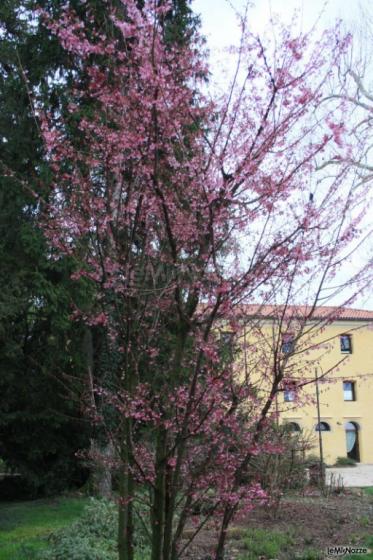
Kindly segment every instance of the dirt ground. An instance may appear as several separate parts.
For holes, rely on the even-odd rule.
[[[288,496],[283,499],[278,510],[275,515],[266,508],[259,508],[255,510],[245,519],[235,523],[230,532],[226,556],[226,560],[234,560],[240,557],[243,552],[242,536],[248,528],[258,528],[285,533],[291,535],[292,541],[291,550],[278,554],[278,560],[293,560],[299,556],[301,552],[311,548],[315,551],[319,551],[322,558],[326,557],[326,547],[337,545],[356,546],[362,546],[365,539],[373,534],[373,495],[368,495],[361,491],[351,489],[342,494],[323,497],[316,491],[312,495],[302,496]],[[211,552],[216,542],[216,534],[211,529],[201,532],[194,546],[185,557],[194,560],[209,560]],[[260,560],[271,560],[264,555]]]

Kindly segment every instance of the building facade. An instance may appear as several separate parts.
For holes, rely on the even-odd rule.
[[[310,453],[319,455],[320,439],[325,463],[333,466],[339,457],[349,457],[361,463],[373,464],[373,311],[319,307],[308,322],[303,322],[303,335],[298,337],[300,321],[292,308],[292,317],[279,326],[278,321],[279,314],[269,307],[255,314],[261,317],[260,328],[260,341],[257,334],[256,346],[271,348],[274,353],[281,354],[280,359],[289,361],[285,365],[290,371],[276,396],[275,406],[280,423],[288,423],[293,431],[302,431],[309,438],[313,447]],[[270,346],[268,341],[280,338],[280,346]]]

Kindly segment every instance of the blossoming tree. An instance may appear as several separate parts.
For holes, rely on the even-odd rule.
[[[213,520],[218,530],[215,559],[223,559],[227,527],[237,513],[249,511],[266,497],[258,483],[242,484],[242,476],[253,455],[278,451],[266,435],[272,416],[274,399],[286,381],[286,360],[278,356],[265,397],[259,398],[249,379],[236,373],[232,359],[223,352],[219,332],[226,329],[233,338],[239,334],[243,302],[273,302],[286,296],[286,303],[293,303],[312,277],[315,281],[307,293],[312,302],[306,315],[310,318],[325,285],[334,277],[356,232],[365,186],[345,187],[349,171],[342,166],[334,180],[314,181],[313,174],[319,156],[344,153],[343,127],[340,123],[342,107],[333,107],[333,115],[320,105],[326,82],[348,42],[334,30],[313,43],[310,36],[293,36],[291,30],[281,29],[275,43],[261,41],[243,22],[241,44],[237,51],[237,70],[222,99],[211,99],[206,92],[207,71],[202,42],[196,34],[185,44],[166,42],[165,29],[171,2],[125,0],[121,11],[107,10],[114,34],[85,26],[68,6],[61,21],[46,23],[85,69],[89,82],[75,85],[67,118],[38,110],[54,182],[43,224],[54,258],[67,254],[76,260],[75,278],[86,277],[95,290],[94,307],[74,310],[75,318],[108,331],[113,352],[118,356],[118,366],[109,387],[95,387],[96,398],[105,403],[107,413],[94,416],[93,422],[104,423],[115,450],[110,466],[118,472],[119,488],[118,552],[120,560],[133,560],[136,543],[134,516],[142,516],[138,504],[148,503],[151,518],[141,518],[149,533],[152,560],[176,560],[202,528]],[[194,526],[189,540],[182,537],[186,525]],[[72,126],[78,131],[71,140],[68,131]]]

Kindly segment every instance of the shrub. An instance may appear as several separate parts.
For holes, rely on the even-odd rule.
[[[304,464],[305,468],[307,468],[309,472],[309,484],[316,486],[321,486],[325,483],[326,475],[326,470],[325,470],[327,466],[325,462],[320,463],[320,457],[316,455],[310,454],[306,459]]]
[[[295,556],[295,560],[323,560],[324,556],[321,552],[315,549],[310,548],[302,552],[299,556]]]
[[[116,531],[117,521],[116,506],[112,503],[108,501],[93,499],[91,503],[85,510],[81,518],[70,526],[53,533],[50,538],[50,548],[40,556],[44,560],[115,560],[117,555],[116,550]]]
[[[40,560],[117,560],[118,555],[117,548],[117,508],[115,504],[107,500],[92,499],[80,519],[67,528],[58,531],[52,534],[49,540],[50,545],[47,551],[41,553]],[[138,543],[135,560],[147,560],[148,556],[148,552],[143,541]]]
[[[320,464],[320,457],[317,455],[313,454],[309,454],[306,458],[304,463],[307,468]],[[324,462],[324,466],[326,466],[325,464]]]
[[[77,535],[72,536],[66,535],[61,535],[59,539],[54,544],[53,548],[42,556],[43,559],[54,560],[115,560],[117,557],[117,553],[114,546],[115,543],[92,541],[91,539],[84,537],[80,537]]]
[[[285,533],[275,532],[257,528],[259,529],[249,529],[244,535],[242,544],[244,549],[246,549],[245,553],[240,558],[240,560],[257,560],[262,557],[269,558],[277,558],[280,552],[287,550],[293,543],[293,540],[291,536]]]
[[[253,457],[248,467],[241,480],[241,484],[249,484],[254,481],[259,483],[266,492],[268,497],[267,507],[273,517],[277,513],[281,498],[284,493],[290,489],[304,490],[307,482],[306,477],[305,452],[312,447],[312,434],[301,432],[292,432],[287,424],[279,426],[273,425],[271,433],[271,442],[278,445],[281,449],[281,452],[273,453],[264,453],[259,456]]]
[[[355,467],[357,464],[355,460],[349,457],[338,457],[336,461],[335,466],[338,467],[346,466],[346,467],[350,466],[351,467]]]

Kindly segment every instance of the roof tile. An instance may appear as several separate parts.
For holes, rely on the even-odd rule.
[[[293,316],[302,318],[306,318],[310,315],[314,319],[325,319],[333,321],[340,320],[354,320],[373,321],[373,311],[370,310],[356,309],[345,307],[321,306],[315,308],[312,313],[312,306],[303,306],[287,305],[285,311],[285,316],[289,317]],[[256,305],[244,305],[242,311],[247,316],[251,315],[255,316],[272,318],[275,317],[280,317],[284,311],[284,306],[278,305]]]

